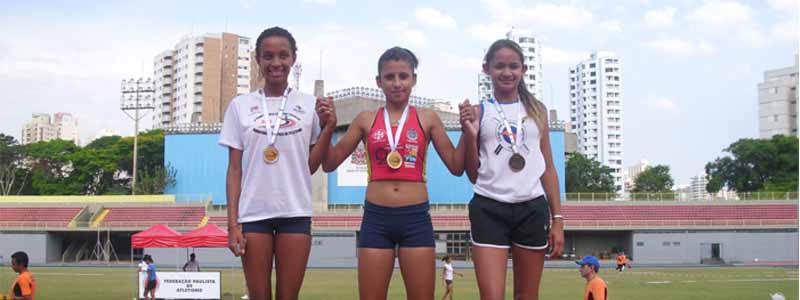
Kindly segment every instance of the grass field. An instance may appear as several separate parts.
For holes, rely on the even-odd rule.
[[[747,300],[770,299],[769,293],[782,292],[789,299],[798,299],[798,268],[657,268],[641,269],[637,268],[621,273],[611,270],[601,270],[600,276],[608,282],[610,300],[628,299],[635,300],[641,299],[676,300],[740,299]],[[85,267],[80,268],[34,267],[32,271],[38,286],[36,300],[67,299],[97,300],[118,299],[133,299],[135,285],[135,270],[120,268]],[[309,269],[299,299],[357,299],[356,269]],[[581,299],[585,282],[579,277],[577,269],[546,269],[541,286],[540,299]],[[455,299],[479,299],[473,269],[457,269],[466,276],[455,279]],[[232,292],[233,298],[239,300],[244,288],[241,269],[223,269],[222,274],[223,292]],[[406,299],[399,270],[395,270],[389,294],[389,299]],[[6,265],[0,272],[0,284],[3,293],[7,293],[6,287],[10,287],[14,274]],[[441,283],[437,283],[436,299],[440,299],[443,291]],[[511,299],[511,280],[508,280],[507,299]]]

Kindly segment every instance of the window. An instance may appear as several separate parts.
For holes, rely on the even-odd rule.
[[[778,115],[774,115],[773,117],[773,121],[776,122],[778,121]]]
[[[680,246],[680,242],[674,241],[672,243],[673,248],[674,247],[678,247]]]

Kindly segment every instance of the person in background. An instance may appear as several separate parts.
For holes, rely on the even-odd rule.
[[[36,283],[34,278],[28,269],[28,264],[29,260],[28,256],[25,252],[19,251],[11,255],[12,268],[18,275],[12,286],[11,299],[16,300],[35,300]]]
[[[145,286],[144,295],[146,300],[155,300],[155,293],[157,286],[156,265],[155,267],[154,261],[151,255],[146,255],[144,259],[148,266],[147,273],[147,278]]]
[[[199,263],[196,259],[196,257],[195,253],[191,253],[189,261],[188,260],[182,268],[184,272],[200,272],[200,268]]]
[[[584,300],[608,300],[608,295],[607,286],[606,282],[597,275],[599,271],[600,265],[598,259],[593,256],[587,256],[580,260],[575,261],[580,267],[579,273],[587,282],[584,295]]]
[[[448,299],[453,300],[453,284],[454,274],[460,276],[458,277],[463,277],[463,273],[455,272],[451,262],[451,258],[447,255],[442,259],[443,263],[443,272],[442,276],[446,288],[445,293],[442,298],[442,300]]]

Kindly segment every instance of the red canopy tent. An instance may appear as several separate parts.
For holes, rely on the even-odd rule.
[[[157,224],[141,232],[131,235],[131,248],[173,248],[178,247],[178,241],[181,234],[166,225],[161,224]]]
[[[207,225],[184,234],[179,238],[178,245],[179,247],[192,248],[226,248],[228,245],[228,233],[213,224],[207,224]]]

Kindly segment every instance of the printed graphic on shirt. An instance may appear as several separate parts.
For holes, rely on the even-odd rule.
[[[298,134],[303,131],[301,118],[293,113],[285,113],[283,117],[280,119],[280,123],[278,131],[278,136],[285,136]],[[253,131],[266,136],[273,125],[271,124],[277,115],[277,111],[269,114],[269,118],[264,118],[262,114],[257,117],[254,122],[255,124]]]
[[[513,152],[512,147],[512,137],[514,138],[518,146],[518,150],[523,154],[528,153],[527,140],[527,135],[524,126],[517,126],[516,122],[509,120],[509,127],[511,128],[511,132],[508,131],[501,117],[494,117],[494,120],[497,125],[495,128],[495,133],[499,146],[494,153],[499,154],[502,146],[502,151]],[[525,124],[527,117],[523,117],[522,123]]]

